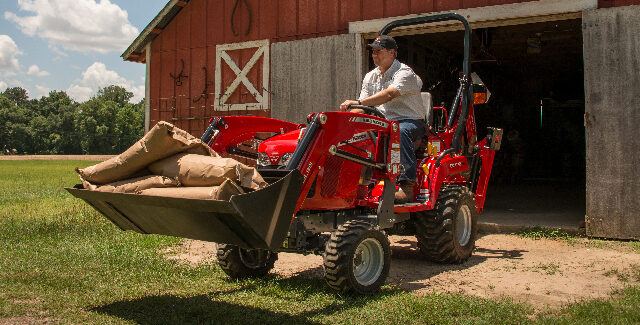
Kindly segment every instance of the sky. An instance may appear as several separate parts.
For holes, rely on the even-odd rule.
[[[141,63],[126,62],[120,56],[125,50],[166,4],[169,0],[0,0],[0,92],[9,87],[21,87],[27,90],[30,98],[39,98],[46,95],[53,90],[61,90],[80,103],[94,96],[100,88],[113,84],[121,86],[133,92],[134,96],[131,101],[135,103],[144,98],[145,72],[145,65]]]

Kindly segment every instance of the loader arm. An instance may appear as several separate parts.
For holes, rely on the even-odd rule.
[[[323,166],[328,156],[333,155],[357,163],[374,167],[374,172],[376,176],[387,181],[386,183],[395,190],[395,180],[401,171],[400,156],[400,139],[398,123],[384,119],[364,114],[345,112],[324,112],[313,115],[311,122],[295,150],[291,159],[288,164],[286,169],[290,170],[297,169],[302,175],[304,179],[301,192],[296,203],[296,212],[300,210],[317,174]],[[342,151],[337,147],[338,143],[349,139],[356,133],[369,131],[378,132],[378,142],[374,160],[361,157]],[[391,209],[394,202],[385,202],[391,205]]]

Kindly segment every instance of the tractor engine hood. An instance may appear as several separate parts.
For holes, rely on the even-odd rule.
[[[266,140],[261,143],[258,148],[258,166],[262,167],[273,166],[284,167],[295,150],[299,140],[304,133],[305,128],[277,135]]]

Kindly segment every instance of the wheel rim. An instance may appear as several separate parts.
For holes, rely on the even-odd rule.
[[[457,234],[458,241],[461,246],[467,245],[470,239],[471,235],[471,229],[472,225],[471,218],[471,212],[470,208],[466,205],[462,205],[458,212],[456,224]]]
[[[240,259],[245,266],[252,269],[256,269],[264,266],[265,262],[267,261],[269,257],[271,252],[264,250],[255,249],[249,250],[244,249],[240,248],[239,251],[239,255]]]
[[[373,284],[379,277],[382,272],[384,265],[384,251],[381,244],[375,239],[371,238],[367,238],[360,243],[356,249],[353,259],[353,271],[355,278],[360,285],[367,286]]]

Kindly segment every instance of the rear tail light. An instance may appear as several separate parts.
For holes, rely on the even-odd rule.
[[[474,100],[473,104],[475,105],[484,104],[487,102],[487,93],[485,92],[483,93],[474,93]]]

